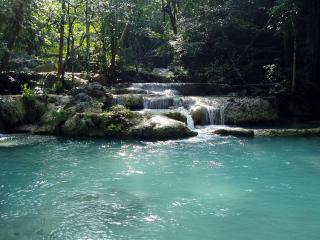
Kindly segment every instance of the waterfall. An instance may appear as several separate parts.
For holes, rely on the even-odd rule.
[[[207,118],[208,116],[207,122],[211,124],[209,125],[217,125],[216,116],[217,118],[218,113],[218,109],[216,107],[210,106],[204,106],[207,110],[208,115]]]
[[[168,109],[174,105],[174,99],[170,97],[150,97],[148,98],[144,98],[144,109]]]
[[[225,110],[226,106],[223,104],[220,109],[220,125],[225,125]]]
[[[132,90],[142,90],[148,93],[149,94],[155,94],[169,96],[179,95],[179,92],[175,89],[184,84],[174,83],[134,83],[127,89]]]
[[[183,107],[179,107],[178,110],[180,113],[184,115],[187,119],[187,125],[189,129],[194,130],[195,128],[193,119],[189,111]]]
[[[199,106],[206,110],[206,119],[203,121],[205,122],[209,125],[225,125],[225,109],[228,103],[228,98],[214,97],[209,98],[201,97],[191,97],[188,103],[190,108],[190,106]]]

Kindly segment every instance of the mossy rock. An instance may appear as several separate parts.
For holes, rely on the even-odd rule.
[[[36,98],[35,99],[31,99],[25,98],[23,96],[23,101],[26,113],[24,121],[28,123],[34,123],[40,120],[40,119],[45,112],[46,112],[47,104]]]
[[[214,134],[222,136],[227,136],[244,137],[254,137],[254,131],[249,129],[237,128],[223,128],[221,129],[217,129],[212,132]]]
[[[46,132],[50,133],[59,132],[59,129],[61,125],[65,122],[74,114],[75,114],[75,109],[71,108],[68,109],[60,108],[50,104],[51,105],[48,105],[47,111],[43,114],[40,121],[41,127],[41,132]]]
[[[121,105],[129,109],[134,110],[140,110],[144,108],[144,101],[142,95],[129,94],[125,94],[123,95],[117,95],[113,96],[113,104],[117,105]]]
[[[63,124],[61,128],[62,134],[73,136],[120,136],[125,135],[126,132],[130,127],[138,122],[140,118],[140,115],[132,112],[129,110],[121,106],[115,106],[102,113],[91,112],[77,113],[73,115]]]
[[[182,114],[182,113],[174,111],[170,111],[172,112],[167,112],[162,114],[162,115],[174,120],[182,122],[186,124],[187,124],[187,117]]]
[[[25,104],[22,96],[20,95],[15,95],[13,96],[5,96],[1,97],[0,102],[0,120],[5,128],[9,128],[21,123],[23,123],[26,117],[27,113],[25,106]]]

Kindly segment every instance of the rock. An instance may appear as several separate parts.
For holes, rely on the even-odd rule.
[[[174,106],[174,101],[173,97],[155,96],[153,97],[144,98],[144,108],[149,109],[168,109]]]
[[[27,99],[23,98],[24,106],[24,107],[26,110],[26,115],[24,119],[25,122],[28,123],[33,123],[38,121],[45,112],[46,110],[46,103],[45,103],[41,101],[37,98],[36,97],[33,99]]]
[[[71,107],[75,108],[75,111],[78,112],[83,112],[87,111],[92,112],[102,112],[104,107],[104,104],[92,98],[85,93],[80,93],[76,95],[71,99],[71,105],[68,106]]]
[[[182,122],[186,124],[187,124],[187,117],[182,114],[182,113],[175,111],[171,111],[169,112],[163,113],[162,115],[174,120]]]
[[[72,99],[72,97],[68,95],[61,95],[49,94],[45,96],[47,96],[47,97],[46,101],[51,104],[53,104],[57,106],[63,107],[71,103]]]
[[[210,124],[209,120],[208,113],[207,109],[203,106],[195,106],[191,108],[191,114],[194,121],[195,125],[205,125]]]
[[[57,70],[57,68],[55,64],[53,63],[45,63],[47,64],[42,64],[37,66],[33,68],[33,71],[38,72],[52,72]]]
[[[103,136],[104,134],[103,130],[99,131],[99,129],[94,124],[91,118],[89,118],[82,114],[78,113],[77,113],[66,121],[63,125],[61,129],[61,130],[64,135],[71,136]]]
[[[12,130],[15,133],[27,133],[34,134],[35,132],[39,127],[37,124],[22,124],[24,125],[20,125],[16,127]]]
[[[77,113],[68,116],[70,116],[61,127],[61,131],[63,135],[74,136],[84,136],[95,137],[93,136],[119,137],[127,135],[129,128],[135,125],[140,122],[141,116],[126,109],[122,106],[115,106],[108,110],[109,111],[99,113],[93,112]]]
[[[144,101],[142,96],[141,95],[129,94],[126,94],[122,95],[114,95],[113,100],[113,104],[116,104],[121,105],[128,108],[132,110],[139,110],[144,109]]]
[[[83,102],[89,102],[91,101],[91,97],[88,94],[84,93],[79,93],[75,95],[72,99],[73,103],[78,104],[76,103]]]
[[[105,108],[110,107],[112,104],[112,95],[107,93],[106,89],[99,83],[95,82],[94,83],[90,83],[86,85],[79,87],[77,87],[71,90],[70,93],[77,98],[80,96],[84,97],[86,95],[90,97],[95,99],[100,102],[103,103]],[[86,100],[89,101],[89,99]]]
[[[105,89],[100,83],[94,82],[92,83],[90,83],[85,86],[87,94],[92,97],[99,99],[104,98],[106,94],[106,90]]]
[[[184,138],[197,136],[197,132],[191,131],[184,123],[174,120],[168,118],[163,116],[154,116],[149,119],[145,119],[139,124],[130,129],[129,135],[130,137],[148,139],[167,139]]]
[[[20,94],[21,92],[21,83],[19,82],[11,76],[6,76],[8,77],[2,77],[0,80],[0,94]]]
[[[23,123],[27,115],[27,112],[24,104],[23,97],[20,95],[16,95],[14,96],[2,96],[0,99],[0,121],[5,128],[10,128],[18,124]]]
[[[218,135],[223,136],[227,136],[244,137],[254,137],[254,132],[255,131],[246,129],[240,128],[224,128],[220,129],[216,129],[211,133]]]
[[[307,129],[258,129],[254,131],[256,136],[279,137],[287,137],[306,136],[320,136],[320,128],[309,128]]]
[[[270,99],[257,97],[255,98],[233,98],[229,100],[225,109],[225,114],[224,112],[225,120],[225,124],[244,124],[255,123],[275,121],[279,118],[276,106],[272,103],[273,99]]]
[[[104,76],[105,75],[99,74],[95,74],[91,77],[91,81],[100,83],[101,84],[106,84],[106,80]]]

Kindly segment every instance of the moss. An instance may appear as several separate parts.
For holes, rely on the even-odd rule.
[[[115,102],[120,105],[124,106],[132,110],[136,110],[143,109],[144,101],[142,96],[140,95],[129,94],[125,95],[120,95],[115,98]]]
[[[11,127],[23,122],[26,116],[26,111],[24,102],[22,96],[6,96],[2,101],[0,104],[0,118],[3,123],[4,127]]]
[[[64,124],[62,128],[63,132],[68,135],[79,136],[106,136],[123,135],[127,129],[138,121],[140,115],[134,113],[127,109],[122,106],[113,106],[112,108],[108,109],[108,111],[100,113],[86,111],[83,113],[78,113],[69,118]]]
[[[55,108],[49,107],[49,110],[43,115],[41,119],[41,123],[44,128],[49,130],[49,132],[54,132],[59,131],[60,126],[65,122],[67,121],[70,116],[74,113],[72,110],[72,109]]]
[[[25,120],[25,122],[30,123],[34,123],[40,120],[43,114],[46,112],[47,106],[48,105],[36,98],[27,98],[23,97],[23,101],[26,113]]]

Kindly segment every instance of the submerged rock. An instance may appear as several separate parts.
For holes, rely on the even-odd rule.
[[[254,131],[256,136],[278,137],[284,137],[303,136],[320,136],[320,128],[309,128],[307,129],[259,129]]]
[[[255,134],[253,130],[246,129],[240,128],[224,128],[220,129],[217,129],[211,132],[214,134],[222,136],[227,136],[244,137],[254,137],[254,133]]]

